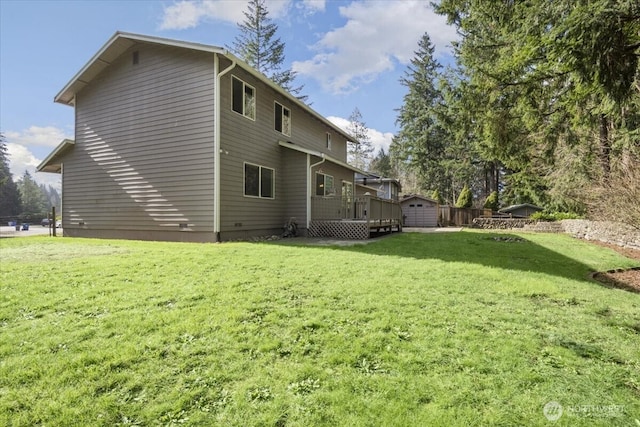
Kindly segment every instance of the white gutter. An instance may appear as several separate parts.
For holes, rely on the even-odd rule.
[[[220,121],[221,113],[221,97],[220,93],[221,77],[230,71],[236,66],[236,62],[235,58],[231,58],[231,65],[219,73],[219,57],[216,53],[214,57],[214,73],[216,76],[216,82],[214,90],[214,107],[215,111],[214,128],[214,233],[217,241],[220,241],[220,222],[221,200],[220,166],[221,148],[220,140],[221,136],[221,126]]]
[[[306,225],[307,231],[310,227],[311,215],[311,200],[313,188],[312,173],[312,168],[318,166],[326,161],[325,154],[323,153],[319,153],[322,159],[318,162],[310,165],[310,158],[311,154],[307,153],[307,159],[308,173],[307,180],[308,184],[307,189],[308,192],[307,197],[307,212]]]

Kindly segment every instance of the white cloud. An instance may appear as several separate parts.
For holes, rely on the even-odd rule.
[[[194,27],[198,25],[200,20],[203,16],[203,10],[202,6],[190,1],[182,1],[165,8],[164,13],[163,20],[160,26],[160,30],[177,29],[185,29]]]
[[[390,132],[382,132],[372,128],[368,128],[368,136],[374,147],[374,155],[376,155],[381,147],[388,153],[390,145],[392,141],[394,135]],[[347,128],[348,129],[350,122],[349,120],[344,118],[334,116],[330,116],[326,118],[331,122],[344,130],[348,132]]]
[[[22,145],[14,143],[7,143],[7,148],[9,156],[9,166],[15,182],[20,181],[24,175],[25,171],[28,171],[33,179],[40,184],[50,185],[61,193],[61,177],[59,174],[47,173],[42,173],[36,172],[36,167],[42,162],[28,148]]]
[[[27,170],[33,175],[35,169],[41,161],[35,157],[33,153],[26,147],[22,145],[14,143],[7,143],[10,165],[10,169],[15,180],[19,180],[24,174],[25,170]]]
[[[37,126],[32,126],[20,132],[12,131],[7,131],[5,135],[8,142],[25,146],[55,147],[64,139],[69,137],[65,135],[64,131],[56,127],[50,126],[43,127]]]
[[[374,157],[382,147],[388,155],[389,149],[391,143],[394,136],[392,132],[381,132],[377,130],[373,129],[369,129],[368,135],[374,147]]]
[[[310,13],[317,12],[321,12],[325,11],[326,4],[326,0],[303,0],[295,5],[300,8],[301,8]]]
[[[233,23],[238,23],[245,19],[243,12],[247,9],[247,1],[213,0],[182,0],[164,8],[164,13],[160,27],[161,30],[181,30],[196,27],[202,22],[209,19],[225,21]],[[292,0],[275,0],[265,2],[269,13],[269,17],[273,19],[286,15]],[[305,10],[324,10],[324,0],[307,0],[302,3]]]
[[[61,186],[60,175],[48,173],[37,173],[36,168],[48,153],[52,151],[63,139],[73,137],[68,135],[61,129],[51,126],[32,126],[22,131],[7,131],[5,135],[7,143],[7,148],[9,156],[9,166],[15,182],[20,180],[24,174],[25,170],[29,171],[32,177],[39,183],[47,185],[51,185],[60,192]],[[33,151],[34,149],[44,153],[40,159]]]
[[[302,75],[307,75],[318,79],[324,88],[334,93],[348,93],[373,80],[381,73],[394,69],[394,60],[406,65],[414,55],[419,40],[424,33],[428,31],[437,56],[448,52],[451,41],[457,38],[455,28],[446,24],[445,18],[434,13],[428,2],[418,1],[377,1],[355,2],[340,8],[340,14],[348,19],[344,26],[326,33],[312,48],[318,52],[311,60],[293,62],[292,68]]]

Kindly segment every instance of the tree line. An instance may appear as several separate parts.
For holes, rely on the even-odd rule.
[[[640,2],[620,0],[598,0],[589,2],[536,0],[531,2],[442,0],[434,8],[459,30],[460,40],[453,45],[455,65],[444,68],[434,57],[434,48],[427,33],[423,35],[413,58],[400,82],[407,91],[397,115],[398,132],[389,149],[390,173],[401,180],[406,189],[425,194],[437,194],[448,203],[454,204],[464,188],[469,188],[478,207],[488,199],[493,204],[534,203],[549,210],[588,214],[600,218],[621,220],[640,227],[640,36]]]
[[[38,184],[28,171],[25,171],[21,179],[15,183],[10,170],[8,149],[3,135],[0,133],[0,220],[3,225],[10,221],[34,222],[46,218],[52,207],[56,207],[56,212],[61,212],[61,198],[59,193],[54,187]]]

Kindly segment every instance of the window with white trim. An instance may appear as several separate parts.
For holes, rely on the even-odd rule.
[[[255,89],[241,80],[232,75],[232,110],[248,118],[255,120],[256,109],[255,94]]]
[[[291,136],[291,114],[290,110],[277,102],[275,102],[274,115],[275,130],[280,132],[287,136]]]
[[[335,194],[334,184],[334,180],[333,176],[324,174],[317,171],[316,176],[316,189],[315,194],[318,196],[329,196]]]
[[[271,199],[275,198],[275,170],[273,169],[262,166],[249,163],[244,163],[244,196],[251,197],[266,198]]]

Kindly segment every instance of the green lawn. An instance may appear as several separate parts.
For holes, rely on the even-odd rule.
[[[640,425],[640,295],[602,287],[587,277],[591,271],[638,265],[615,252],[561,235],[465,232],[441,234],[403,234],[352,247],[304,246],[287,242],[261,243],[192,244],[35,237],[0,240],[0,425],[16,426],[51,425],[195,425],[276,426],[551,425],[542,410],[549,401],[561,403],[564,413],[554,425]],[[495,240],[494,236],[521,238]]]

